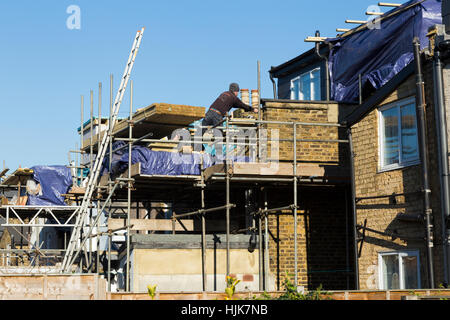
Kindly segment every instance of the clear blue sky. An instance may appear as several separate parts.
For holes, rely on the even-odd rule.
[[[257,60],[261,60],[262,78],[262,98],[269,98],[273,96],[268,70],[310,49],[314,44],[304,42],[305,37],[312,36],[318,28],[325,36],[335,36],[337,27],[346,27],[345,19],[366,19],[365,12],[368,6],[378,4],[373,0],[282,0],[278,1],[258,0],[208,0],[180,0],[176,1],[132,0],[127,1],[85,0],[58,1],[4,0],[0,2],[0,64],[2,72],[0,79],[0,168],[4,162],[12,171],[21,166],[68,164],[68,150],[74,149],[79,140],[76,130],[80,123],[80,96],[85,95],[85,120],[89,115],[89,91],[94,90],[94,109],[97,114],[97,90],[99,81],[103,83],[103,116],[109,107],[109,75],[113,73],[117,90],[136,31],[144,26],[146,30],[132,76],[134,83],[134,110],[158,102],[193,105],[209,107],[219,93],[227,89],[229,83],[238,82],[242,88],[257,89]],[[81,8],[81,30],[67,29],[66,22],[70,15],[66,11],[71,4]],[[129,89],[121,108],[120,116],[127,116],[129,108]]]

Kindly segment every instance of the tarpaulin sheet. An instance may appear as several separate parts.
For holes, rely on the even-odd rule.
[[[141,163],[141,174],[146,175],[167,175],[171,176],[190,175],[201,175],[201,162],[203,157],[203,168],[205,169],[211,166],[219,163],[223,163],[223,159],[218,158],[205,153],[199,153],[185,154],[173,152],[155,151],[143,146],[133,145],[131,155],[131,164]],[[123,173],[128,169],[129,157],[128,148],[126,147],[117,152],[119,154],[114,153],[111,164],[112,168],[111,170],[113,175],[117,175]],[[248,157],[239,156],[229,160],[235,162],[250,162]],[[109,160],[104,159],[102,173],[108,172]],[[117,149],[125,145],[125,142],[119,141],[113,144],[113,150]]]
[[[72,185],[72,177],[70,169],[64,166],[35,166],[31,168],[33,171],[33,179],[41,185],[41,195],[28,195],[27,205],[52,206],[65,206],[64,197],[60,195],[67,193]]]
[[[356,103],[359,99],[359,75],[361,74],[363,87],[368,83],[376,89],[379,89],[410,63],[414,58],[412,41],[414,37],[418,37],[422,48],[428,47],[429,40],[426,36],[430,27],[442,23],[441,8],[441,0],[427,0],[404,11],[400,12],[412,4],[420,2],[422,0],[414,0],[406,3],[400,7],[389,11],[385,15],[398,11],[399,13],[381,21],[380,28],[373,24],[371,29],[366,29],[344,38],[327,39],[332,45],[329,58],[331,94],[332,99],[339,102]]]
[[[160,151],[155,151],[143,146],[133,145],[131,155],[131,161],[132,165],[136,163],[141,163],[141,174],[148,175],[200,175],[200,169],[201,159],[203,156],[203,165],[205,169],[214,163],[209,155],[196,153],[190,154],[185,154]],[[111,172],[116,175],[123,173],[128,169],[129,157],[128,146],[118,151],[113,153],[111,164]],[[108,172],[109,162],[109,156],[104,159],[102,167],[102,174]],[[126,142],[118,141],[113,144],[113,151],[126,145]]]

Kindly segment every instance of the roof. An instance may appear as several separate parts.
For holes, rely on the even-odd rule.
[[[293,65],[297,62],[301,61],[310,56],[315,54],[315,46],[313,48],[286,62],[276,67],[272,67],[269,72],[275,76],[275,74],[288,67]],[[392,9],[385,13],[378,18],[382,21],[402,12],[421,3],[426,0],[421,0],[421,1],[410,3],[406,3],[399,7]],[[368,24],[364,24],[357,26],[346,32],[336,37],[334,40],[336,39],[348,37],[354,34],[368,29]],[[324,43],[320,43],[320,50],[322,54],[329,46]],[[333,40],[332,38],[329,39]]]
[[[358,122],[374,109],[376,108],[379,103],[380,103],[401,84],[411,76],[415,73],[415,64],[416,63],[412,62],[389,81],[385,85],[379,89],[354,111],[348,115],[345,121],[348,127],[351,127]]]
[[[91,119],[88,119],[87,121],[83,123],[83,130],[90,130],[90,125]],[[98,125],[98,117],[93,117],[93,124],[94,126]],[[110,118],[103,118],[102,116],[101,121],[101,123],[107,123],[109,119]],[[80,132],[81,130],[81,126],[77,128],[77,132]]]
[[[276,78],[280,77],[285,73],[286,69],[294,69],[300,67],[304,64],[306,65],[310,64],[314,61],[320,61],[321,59],[317,56],[315,47],[311,49],[288,61],[278,66],[274,67],[272,66],[268,73],[272,74]],[[328,51],[328,45],[322,44],[320,46],[320,52],[322,55],[326,51]]]
[[[369,23],[363,24],[334,38],[328,38],[324,43],[320,43],[320,53],[329,56],[328,64],[330,72],[330,99],[339,102],[358,103],[360,78],[363,87],[370,86],[375,90],[379,90],[414,59],[411,44],[413,38],[419,37],[422,49],[427,47],[428,41],[427,34],[430,27],[442,23],[441,12],[441,0],[411,0],[393,9],[376,18],[382,27],[375,28]],[[271,67],[270,75],[275,78],[280,78],[321,60],[313,48],[300,55],[276,67]]]

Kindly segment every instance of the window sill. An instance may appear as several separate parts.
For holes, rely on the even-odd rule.
[[[412,161],[400,164],[396,164],[388,166],[383,167],[378,169],[377,173],[383,173],[398,170],[404,169],[413,166],[420,165],[422,161],[418,160],[413,160],[415,161]]]

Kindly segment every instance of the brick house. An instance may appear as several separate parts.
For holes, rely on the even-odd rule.
[[[418,54],[414,55],[413,33],[392,39],[392,48],[405,49],[410,58],[396,73],[377,86],[364,77],[374,69],[351,75],[357,81],[348,85],[349,90],[340,96],[335,80],[324,77],[325,55],[332,55],[332,46],[321,45],[277,67],[272,67],[270,75],[274,85],[274,100],[262,100],[265,119],[301,119],[306,122],[319,121],[318,106],[322,106],[330,121],[333,108],[336,112],[336,123],[344,124],[348,129],[316,128],[318,132],[310,131],[311,135],[323,135],[343,140],[348,138],[350,144],[326,145],[315,145],[316,149],[306,142],[301,148],[304,152],[297,153],[297,160],[333,162],[341,168],[351,167],[351,186],[343,185],[341,191],[335,190],[320,194],[312,190],[312,194],[321,196],[320,207],[306,219],[301,214],[299,224],[305,234],[300,240],[305,251],[300,254],[299,263],[303,268],[299,283],[313,289],[320,283],[333,289],[344,289],[343,283],[329,282],[324,273],[317,283],[314,279],[320,270],[328,270],[330,278],[339,279],[338,273],[330,271],[346,270],[347,289],[396,289],[435,288],[448,285],[448,180],[446,111],[450,89],[445,27],[434,20],[421,33]],[[386,19],[395,19],[395,15],[408,14],[421,22],[426,20],[420,11],[435,10],[436,16],[441,13],[441,3],[431,0],[423,2],[411,1],[386,14]],[[320,259],[330,253],[329,246],[319,242],[314,246],[308,236],[315,233],[322,234],[315,237],[345,238],[337,250],[346,262],[344,268],[337,256]],[[292,232],[292,216],[278,216],[268,223],[287,238]],[[290,146],[280,146],[281,160],[292,160]],[[362,26],[343,36],[365,34]],[[298,201],[307,207],[307,202],[314,202],[314,195]],[[331,101],[327,101],[324,90],[329,85],[331,93]],[[444,24],[449,2],[443,1]],[[309,224],[308,218],[320,220],[321,215],[323,220],[315,225]],[[271,250],[280,250],[284,243],[272,244]],[[300,108],[309,109],[309,119],[301,112]],[[327,210],[334,213],[335,221],[325,214]],[[385,43],[377,50],[390,50]],[[288,253],[284,265],[291,266]],[[341,198],[350,201],[342,207]],[[353,98],[353,104],[341,97]],[[342,215],[336,214],[340,206]],[[291,252],[288,246],[284,252]],[[316,152],[322,148],[323,154]],[[343,71],[352,70],[349,66]],[[367,59],[364,64],[371,65]]]

